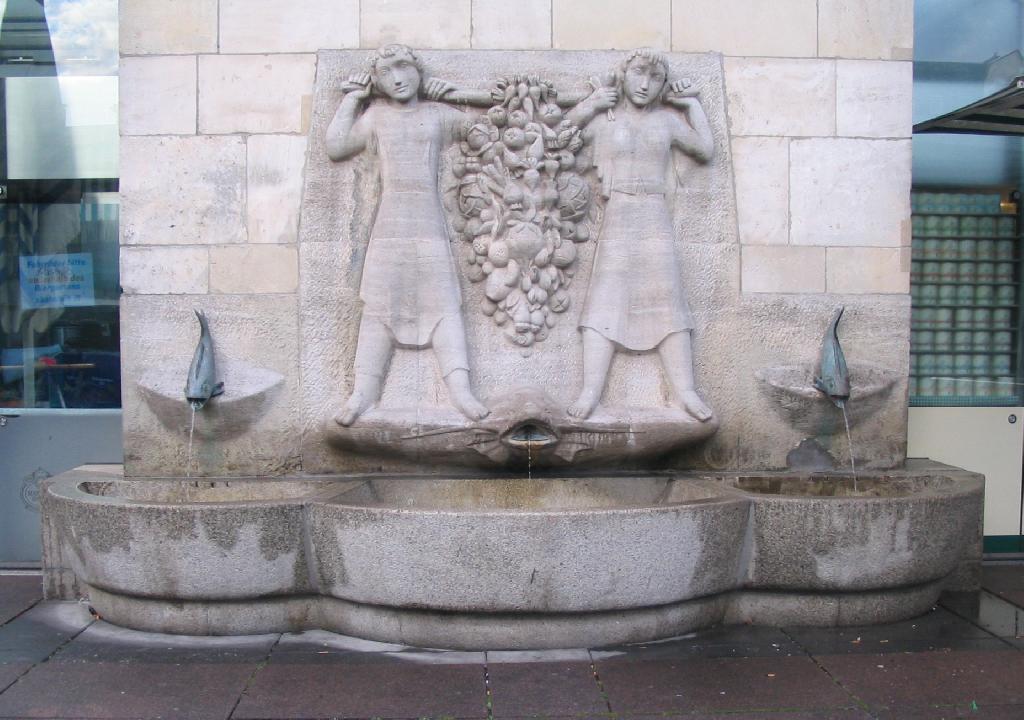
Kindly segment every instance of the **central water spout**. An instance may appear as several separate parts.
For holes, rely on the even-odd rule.
[[[536,421],[528,420],[520,423],[505,433],[501,439],[506,445],[517,449],[540,450],[557,444],[559,439],[554,430],[543,423]]]

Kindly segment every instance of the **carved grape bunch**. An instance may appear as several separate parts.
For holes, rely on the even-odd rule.
[[[467,124],[453,153],[455,228],[466,243],[467,275],[472,282],[485,282],[482,312],[491,317],[513,343],[524,348],[544,340],[556,321],[556,315],[568,309],[570,301],[566,290],[575,272],[576,244],[590,239],[592,230],[591,189],[577,155],[583,146],[581,130],[568,122],[556,100],[556,91],[550,83],[533,76],[514,76],[499,81],[491,92],[497,103],[481,117]]]

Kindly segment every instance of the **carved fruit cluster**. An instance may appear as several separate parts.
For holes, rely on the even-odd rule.
[[[499,81],[491,93],[498,101],[484,116],[464,127],[452,161],[454,205],[458,208],[453,224],[467,244],[467,275],[472,282],[485,282],[483,309],[517,346],[528,347],[545,339],[559,314],[570,306],[566,288],[575,272],[576,244],[588,240],[592,230],[590,186],[583,176],[578,153],[583,145],[582,133],[564,117],[551,84],[535,77],[516,76]]]

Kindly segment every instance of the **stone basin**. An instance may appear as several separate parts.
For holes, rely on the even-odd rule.
[[[755,373],[762,390],[771,401],[774,408],[792,427],[809,435],[831,435],[845,431],[843,413],[821,392],[812,385],[815,369],[812,365],[788,365],[761,369]],[[849,364],[850,384],[850,398],[846,406],[848,420],[851,428],[880,411],[900,376],[895,371],[868,363],[859,362]]]
[[[368,481],[309,509],[319,584],[325,593],[355,602],[450,611],[560,613],[616,610],[664,604],[720,593],[735,585],[748,512],[746,500],[677,478],[652,476],[623,479],[389,479]]]
[[[195,413],[195,434],[200,437],[225,439],[237,436],[247,431],[255,421],[264,416],[280,390],[285,377],[273,370],[252,366],[236,361],[226,361],[220,364],[221,377],[225,384],[223,394],[211,399],[202,410]],[[147,406],[165,428],[177,434],[188,433],[192,422],[192,410],[184,395],[184,381],[187,375],[187,367],[169,370],[165,368],[154,369],[142,375],[138,382],[138,389]]]
[[[61,552],[61,570],[72,574],[98,611],[111,622],[146,630],[195,634],[257,633],[320,628],[372,639],[430,647],[519,649],[602,645],[667,637],[721,622],[834,625],[894,620],[925,611],[961,569],[980,557],[981,476],[927,462],[884,474],[844,475],[746,474],[655,474],[588,477],[351,477],[132,479],[78,469],[47,482],[43,496],[47,532]]]
[[[53,521],[63,528],[62,554],[76,574],[97,589],[143,597],[205,599],[249,598],[255,596],[309,592],[306,552],[303,542],[303,500],[335,484],[329,481],[232,479],[224,480],[159,479],[130,481],[91,478],[55,486],[47,498]]]
[[[820,475],[726,476],[719,481],[754,498],[752,551],[747,587],[777,590],[821,590],[851,592],[919,585],[939,580],[953,572],[966,540],[980,543],[978,523],[982,507],[983,481],[978,477],[953,476],[939,472],[922,475]]]

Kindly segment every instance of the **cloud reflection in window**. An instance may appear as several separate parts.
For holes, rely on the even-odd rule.
[[[118,75],[118,9],[117,0],[45,0],[45,12],[50,32],[52,45],[59,75]]]

